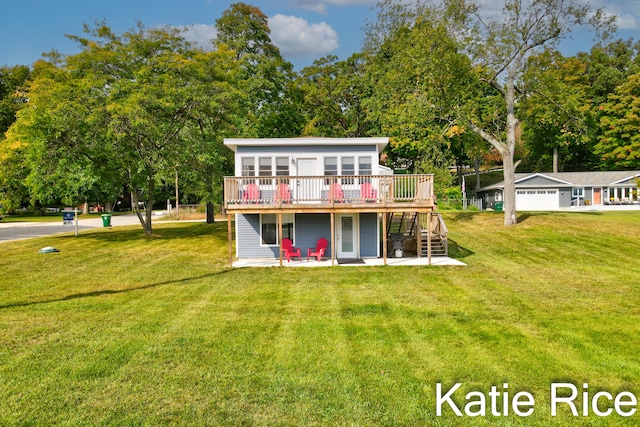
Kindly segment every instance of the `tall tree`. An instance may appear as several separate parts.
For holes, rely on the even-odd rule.
[[[437,33],[425,34],[426,40],[409,38],[404,50],[407,63],[419,64],[420,55],[430,56],[439,67],[462,77],[451,84],[440,71],[418,66],[404,66],[405,71],[413,71],[414,81],[405,86],[413,88],[418,78],[427,79],[438,76],[445,78],[430,81],[431,85],[442,88],[442,96],[434,97],[423,96],[424,91],[415,91],[414,98],[423,104],[414,103],[414,108],[406,110],[406,114],[426,114],[429,121],[455,121],[473,131],[497,150],[502,159],[504,171],[504,225],[517,224],[515,201],[515,159],[520,123],[516,109],[520,99],[526,96],[524,76],[527,57],[545,48],[554,47],[560,40],[568,35],[573,27],[587,22],[589,9],[577,0],[505,0],[501,14],[485,13],[475,2],[464,0],[443,0],[441,8],[420,2],[412,6],[389,0],[382,2],[378,22],[369,33],[374,35],[369,45],[385,46],[385,41],[408,34],[415,34],[415,28],[425,27],[428,21],[433,28],[445,28]],[[473,67],[469,66],[456,54],[433,55],[433,51],[441,48],[442,44],[450,44],[450,49],[467,55]],[[612,23],[598,10],[589,21],[599,29],[607,30]],[[402,118],[404,112],[398,111],[399,124],[412,122]],[[395,87],[389,87],[389,98],[394,96]]]
[[[246,121],[241,133],[247,136],[266,137],[286,137],[299,136],[304,124],[304,118],[301,112],[303,94],[296,84],[296,78],[292,64],[283,59],[278,48],[271,41],[267,16],[257,7],[240,2],[231,5],[216,22],[217,34],[213,44],[217,46],[224,46],[234,51],[242,71],[238,76],[242,83],[241,89],[246,93]]]
[[[546,49],[543,53],[529,57],[525,79],[528,96],[521,100],[523,119],[524,136],[527,155],[524,166],[534,170],[558,172],[560,169],[573,171],[590,170],[597,166],[597,159],[593,154],[594,131],[596,123],[592,105],[588,95],[589,83],[586,72],[588,65],[583,59],[576,57],[565,58],[558,51]]]
[[[504,225],[512,225],[517,223],[515,200],[515,172],[516,164],[514,160],[519,122],[516,107],[519,99],[527,94],[519,88],[527,88],[523,76],[526,69],[526,61],[529,56],[545,48],[551,48],[568,35],[575,26],[587,23],[590,9],[575,0],[506,0],[501,14],[495,17],[483,13],[478,6],[465,0],[444,0],[449,16],[461,18],[453,22],[461,24],[455,31],[464,43],[465,50],[482,72],[478,77],[500,97],[502,105],[494,112],[503,118],[505,124],[504,131],[496,132],[482,123],[473,111],[467,110],[465,115],[468,126],[496,149],[502,157],[504,172]],[[604,18],[601,12],[597,10],[590,22],[597,27],[607,29],[611,21]]]
[[[609,95],[608,101],[599,106],[603,114],[601,120],[602,134],[596,147],[596,152],[601,155],[606,167],[620,169],[640,169],[640,72],[629,76],[624,83],[617,87],[613,93]]]
[[[228,51],[203,52],[192,48],[175,29],[147,29],[142,26],[118,36],[106,24],[100,23],[93,28],[86,26],[87,37],[70,36],[83,48],[79,54],[55,59],[50,73],[41,73],[29,87],[29,106],[20,111],[18,120],[11,129],[11,140],[25,143],[32,163],[29,181],[39,197],[48,198],[45,183],[49,183],[59,176],[58,184],[50,189],[77,203],[77,199],[92,191],[128,187],[132,192],[133,205],[146,234],[152,234],[152,212],[156,184],[179,164],[188,163],[198,152],[191,129],[200,129],[205,125],[224,126],[229,113],[228,100],[227,70],[233,58]],[[143,201],[146,208],[143,215],[138,201]],[[206,121],[203,117],[215,116],[215,121]]]
[[[346,60],[340,62],[336,56],[330,56],[317,60],[309,67],[302,70],[302,88],[305,94],[305,109],[309,120],[303,133],[310,135],[332,137],[360,137],[368,135],[371,131],[372,125],[368,118],[365,102],[369,95],[370,89],[366,76],[366,57],[362,54],[354,54]]]
[[[26,175],[21,157],[13,154],[21,148],[2,142],[5,138],[5,133],[16,120],[16,114],[27,102],[25,90],[27,81],[32,73],[28,66],[14,66],[12,67],[0,67],[0,202],[7,211],[15,210],[28,201],[28,191],[24,182]]]
[[[18,66],[9,67],[5,66],[0,68],[0,139],[2,139],[4,134],[15,120],[16,112],[25,104],[26,100],[24,93],[25,84],[30,75],[30,67],[18,65]]]
[[[450,162],[450,140],[447,136],[454,123],[451,113],[461,101],[462,88],[469,85],[471,63],[465,56],[458,53],[457,42],[452,38],[444,21],[438,19],[435,11],[419,6],[416,11],[392,1],[383,3],[378,23],[368,28],[368,45],[372,50],[368,73],[372,88],[372,93],[366,104],[369,112],[369,119],[378,126],[380,132],[390,136],[391,140],[389,154],[396,167],[404,167],[411,171],[436,173],[446,169]],[[381,34],[386,34],[384,39],[378,40]],[[443,179],[447,174],[437,174]]]

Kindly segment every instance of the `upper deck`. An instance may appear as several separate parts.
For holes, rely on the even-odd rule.
[[[341,175],[319,176],[270,176],[224,177],[224,206],[228,213],[286,213],[361,212],[399,212],[403,211],[422,212],[432,211],[435,207],[433,184],[433,174],[414,174],[410,175]]]

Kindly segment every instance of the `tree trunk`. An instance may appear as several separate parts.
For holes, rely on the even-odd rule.
[[[504,216],[504,225],[507,226],[517,224],[516,210],[515,189],[515,171],[514,158],[516,143],[516,129],[518,124],[518,120],[515,115],[515,78],[514,73],[510,69],[504,90],[505,102],[507,117],[507,130],[506,142],[503,146],[502,155],[503,160],[504,188],[504,198],[503,202]]]
[[[556,173],[558,172],[559,155],[557,147],[554,147],[553,152],[553,172]]]
[[[89,213],[89,205],[88,201],[85,201],[83,205],[83,213],[84,215],[88,215]]]
[[[206,205],[206,223],[209,224],[213,224],[215,221],[215,207],[213,203],[207,200]]]
[[[506,152],[502,153],[503,161],[503,166],[504,186],[503,199],[504,221],[504,225],[514,225],[517,223],[515,199],[516,195],[515,190],[515,167],[512,153]]]
[[[146,206],[144,218],[140,210],[138,194],[137,193],[137,188],[132,191],[132,196],[133,206],[136,213],[146,235],[152,235],[152,210],[154,201],[154,197],[155,183],[153,177],[148,177],[147,184],[147,198],[145,202]]]

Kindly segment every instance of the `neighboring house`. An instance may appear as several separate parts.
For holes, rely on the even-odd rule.
[[[640,176],[640,171],[603,171],[597,172],[528,173],[516,173],[516,209],[520,211],[538,211],[555,210],[580,206],[639,205],[637,180]],[[484,208],[493,208],[503,200],[504,181],[478,189],[478,198],[482,198]]]
[[[302,258],[307,258],[307,248],[314,248],[319,239],[324,238],[329,242],[325,255],[328,259],[356,259],[372,257],[386,257],[392,248],[391,233],[397,239],[400,234],[404,250],[412,246],[418,256],[424,254],[423,245],[431,249],[436,246],[422,239],[423,231],[421,227],[428,228],[428,216],[435,224],[438,217],[429,215],[435,208],[433,193],[433,175],[394,175],[392,170],[378,164],[379,155],[388,143],[388,138],[279,138],[275,139],[225,139],[224,144],[235,152],[235,177],[225,177],[224,204],[228,214],[230,262],[232,242],[231,216],[235,215],[236,258],[281,258],[281,239],[290,239],[294,246],[302,250]],[[432,226],[432,234],[446,229],[438,224]]]

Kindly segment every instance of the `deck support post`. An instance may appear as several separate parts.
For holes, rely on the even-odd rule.
[[[427,216],[427,243],[428,261],[428,265],[431,265],[432,249],[431,239],[432,219],[432,213],[428,211]]]
[[[335,212],[331,212],[330,215],[330,224],[331,246],[331,265],[334,266],[336,257],[335,246]]]
[[[232,235],[231,218],[231,214],[227,213],[227,217],[228,245],[228,255],[229,267],[232,267]]]
[[[383,234],[382,232],[383,244],[383,265],[387,266],[387,213],[383,211],[382,215],[382,219],[383,221],[382,226]]]
[[[277,218],[278,225],[279,257],[279,264],[281,268],[283,265],[283,248],[282,244],[283,240],[282,223],[282,213],[278,213]]]
[[[422,229],[420,223],[420,213],[416,211],[417,218],[415,228],[416,243],[417,253],[417,258],[421,258],[422,243],[421,241]]]

